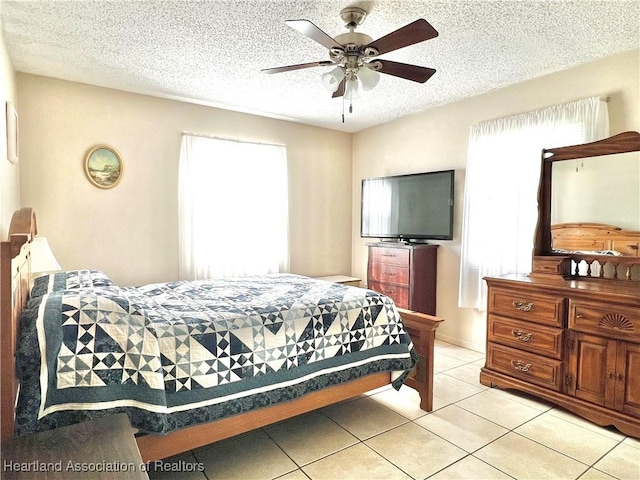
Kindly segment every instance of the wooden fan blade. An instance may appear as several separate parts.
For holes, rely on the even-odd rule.
[[[337,90],[332,94],[332,98],[335,98],[343,96],[345,92],[346,80],[346,78],[343,78],[343,79],[340,83]]]
[[[343,48],[335,40],[310,21],[302,19],[304,20],[290,20],[284,21],[287,25],[313,40],[329,49],[334,48]]]
[[[419,19],[369,44],[368,47],[372,47],[376,49],[380,55],[386,53],[411,45],[437,37],[438,33],[425,19]]]
[[[377,59],[376,62],[380,62],[382,66],[379,72],[420,83],[426,82],[437,70],[434,69],[385,60]]]
[[[266,69],[262,69],[261,72],[271,74],[294,70],[308,68],[312,67],[321,66],[333,65],[333,62],[329,61],[319,61],[317,62],[313,62],[301,64],[291,65],[287,66],[270,68]]]

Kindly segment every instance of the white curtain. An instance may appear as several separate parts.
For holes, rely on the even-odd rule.
[[[595,141],[609,136],[609,121],[606,101],[594,97],[515,116],[484,122],[470,127],[464,197],[459,306],[485,310],[487,290],[482,277],[514,273],[530,274],[535,226],[538,218],[537,199],[542,149],[565,146]]]
[[[179,166],[179,278],[189,280],[212,278],[243,277],[248,275],[287,272],[289,268],[288,190],[286,148],[282,146],[249,143],[183,134]]]

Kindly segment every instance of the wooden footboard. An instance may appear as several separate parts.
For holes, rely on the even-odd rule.
[[[418,364],[405,383],[419,392],[421,400],[420,409],[430,412],[433,408],[434,351],[435,333],[437,328],[444,319],[418,312],[403,309],[399,309],[404,324],[406,329],[413,341],[415,349],[419,356]]]
[[[391,380],[389,372],[383,372],[343,384],[330,387],[308,394],[295,400],[251,411],[205,424],[196,425],[163,436],[155,435],[145,435],[137,438],[138,445],[143,461],[147,462],[161,459],[262,427],[283,420],[341,401],[389,384]]]
[[[390,384],[392,376],[387,371],[342,384],[330,387],[304,396],[295,400],[233,416],[213,422],[187,428],[164,436],[154,435],[139,436],[137,440],[141,455],[145,462],[154,461],[237,435],[341,401]],[[433,407],[433,367],[435,331],[443,319],[418,312],[399,309],[405,326],[413,342],[419,357],[418,364],[406,382],[407,385],[417,390],[421,399],[420,408],[426,411],[431,411]]]

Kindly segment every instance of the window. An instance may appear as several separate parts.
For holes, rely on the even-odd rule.
[[[288,217],[288,189],[286,148],[282,146],[240,142],[185,134],[182,140],[179,169],[179,264],[180,278],[191,280],[209,278],[238,277],[289,271]]]
[[[542,149],[564,146],[594,141],[608,136],[608,116],[605,102],[595,97],[525,114],[484,122],[470,128],[465,185],[459,299],[459,307],[486,308],[486,286],[482,277],[514,273],[530,274],[535,227],[538,216],[537,199]]]

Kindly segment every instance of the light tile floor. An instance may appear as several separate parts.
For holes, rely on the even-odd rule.
[[[399,392],[387,387],[347,401],[169,459],[163,471],[150,471],[150,479],[244,480],[273,479],[285,480],[350,479],[572,479],[590,480],[619,479],[640,480],[640,441],[624,435],[611,428],[602,428],[554,406],[529,396],[485,387],[479,383],[479,371],[484,362],[483,354],[436,340],[435,358],[434,411],[429,414],[419,409],[417,392],[403,386]],[[185,471],[204,467],[204,471]]]

